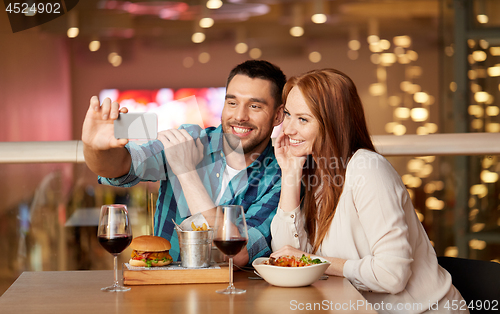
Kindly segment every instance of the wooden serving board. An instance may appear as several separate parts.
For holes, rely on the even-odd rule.
[[[174,262],[173,264],[162,267],[153,267],[149,268],[145,267],[135,267],[131,266],[127,263],[123,264],[123,281],[124,285],[145,285],[168,284],[181,284],[204,283],[229,283],[229,269],[227,265],[221,266],[213,265],[209,268],[191,269],[181,267],[178,262]]]

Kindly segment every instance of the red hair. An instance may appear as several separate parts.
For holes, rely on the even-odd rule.
[[[287,97],[293,87],[298,86],[309,108],[319,123],[319,134],[313,146],[313,155],[309,156],[304,168],[304,177],[305,193],[302,206],[305,211],[306,225],[309,243],[313,246],[313,252],[317,251],[328,231],[334,216],[338,201],[343,190],[347,163],[355,152],[360,148],[375,151],[366,124],[363,107],[355,86],[351,79],[342,72],[332,69],[312,70],[300,76],[291,77],[287,82],[283,91],[283,101],[286,105]],[[322,184],[316,184],[318,178]]]

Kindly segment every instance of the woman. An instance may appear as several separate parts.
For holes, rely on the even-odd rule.
[[[271,224],[273,256],[313,254],[327,258],[331,263],[326,274],[346,277],[380,312],[419,313],[438,308],[441,313],[452,309],[451,302],[464,305],[462,297],[452,284],[450,274],[438,265],[437,258],[424,229],[417,217],[406,189],[399,176],[387,160],[376,153],[367,129],[362,104],[354,84],[344,73],[332,69],[310,71],[300,76],[290,78],[284,88],[285,114],[282,131],[275,144],[275,154],[282,171],[282,187],[278,211]],[[466,306],[461,306],[467,314]]]

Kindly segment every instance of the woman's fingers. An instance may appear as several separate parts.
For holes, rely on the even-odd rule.
[[[288,246],[289,245],[285,246],[278,250],[274,252],[269,256],[274,257],[278,257],[282,255],[283,255],[284,250],[286,250]]]
[[[275,258],[286,255],[289,255],[301,257],[303,255],[301,254],[306,254],[306,253],[289,245],[287,245],[272,253],[270,256]]]
[[[280,148],[284,146],[285,144],[285,135],[282,131],[277,138],[276,141],[277,148]]]

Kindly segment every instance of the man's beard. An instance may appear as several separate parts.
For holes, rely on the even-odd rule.
[[[232,133],[231,121],[226,123],[227,124],[223,124],[223,131],[226,142],[232,150],[241,153],[245,154],[251,152],[263,142],[259,142],[259,139],[254,137],[255,138],[249,139],[244,145],[240,138]],[[238,126],[243,127],[253,128],[251,132],[253,132],[257,129],[252,125],[246,125],[244,124],[242,125],[234,123]],[[241,151],[243,148],[243,152]]]

